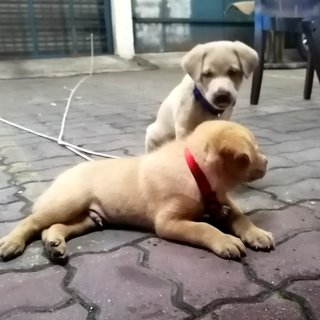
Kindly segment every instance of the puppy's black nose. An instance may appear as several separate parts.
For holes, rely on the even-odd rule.
[[[223,90],[219,90],[215,95],[213,100],[214,104],[218,106],[219,107],[226,107],[230,105],[231,105],[233,100],[231,95],[230,92]]]

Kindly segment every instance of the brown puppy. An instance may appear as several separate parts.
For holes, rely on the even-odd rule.
[[[75,236],[83,234],[94,229],[99,219],[107,225],[118,224],[133,225],[155,230],[156,234],[163,238],[179,241],[206,248],[225,258],[240,258],[245,252],[244,243],[256,249],[272,249],[273,239],[271,234],[255,226],[230,199],[228,192],[240,183],[257,179],[263,177],[266,171],[266,159],[259,149],[251,132],[239,124],[221,120],[204,122],[189,136],[184,140],[170,142],[152,153],[138,157],[87,162],[76,166],[61,174],[36,202],[33,208],[33,213],[22,221],[13,231],[0,240],[0,256],[7,260],[22,253],[27,243],[34,236],[42,232],[42,239],[49,257],[53,259],[66,257],[66,239]],[[197,183],[185,158],[185,149],[189,150],[201,171],[206,177],[220,204],[227,205],[231,209],[223,219],[224,224],[233,235],[225,234],[209,224],[197,221],[205,211],[204,200]],[[219,209],[207,212],[214,218],[220,215]]]

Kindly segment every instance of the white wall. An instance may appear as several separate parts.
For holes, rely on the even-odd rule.
[[[190,40],[190,24],[160,24],[162,23],[146,24],[142,23],[136,25],[136,39],[138,47],[137,48],[139,51],[139,44],[142,44],[146,48],[154,52],[160,52],[164,50],[163,38],[165,35],[166,42],[168,45],[172,44],[176,46],[182,45]],[[192,13],[191,10],[191,0],[167,0],[164,4],[162,0],[134,0],[133,2],[135,6],[134,9],[137,17],[146,18],[160,18],[166,16],[170,18],[190,18]]]
[[[131,0],[111,0],[112,17],[113,33],[114,49],[116,54],[125,59],[132,59],[135,53],[134,48],[134,39],[133,28],[132,13]]]

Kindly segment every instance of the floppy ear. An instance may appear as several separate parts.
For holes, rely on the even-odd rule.
[[[246,169],[250,166],[251,162],[250,153],[245,151],[245,148],[241,148],[241,145],[238,145],[236,148],[234,144],[234,146],[225,146],[220,150],[220,154],[223,158],[226,161],[234,167],[245,170]]]
[[[245,77],[247,78],[253,73],[257,66],[259,61],[259,58],[257,53],[255,50],[243,43],[238,41],[234,41],[234,47],[239,59],[242,66]]]
[[[200,45],[197,45],[192,49],[182,58],[181,65],[182,67],[186,72],[194,81],[198,81],[200,79],[201,75],[202,67],[204,56],[205,51],[204,49],[204,45],[198,44]]]

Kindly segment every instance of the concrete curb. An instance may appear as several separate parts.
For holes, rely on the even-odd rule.
[[[91,58],[89,57],[79,57],[75,58],[65,58],[43,59],[16,60],[0,61],[0,79],[13,79],[30,78],[53,77],[59,77],[74,76],[84,74],[88,74],[90,70]],[[126,60],[114,55],[112,56],[98,56],[94,57],[94,73],[122,72],[125,71],[135,71],[159,68],[170,68],[179,67],[181,58],[184,53],[176,53],[137,54],[132,60]]]

